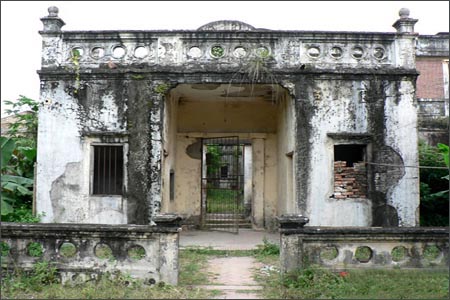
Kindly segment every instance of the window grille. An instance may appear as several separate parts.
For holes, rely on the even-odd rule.
[[[94,148],[94,163],[93,186],[93,194],[116,195],[122,195],[123,191],[123,146],[119,145],[95,145]]]

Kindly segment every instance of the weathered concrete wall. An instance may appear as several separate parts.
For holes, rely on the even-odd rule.
[[[53,8],[49,16],[44,19],[41,79],[41,102],[37,193],[38,211],[46,213],[45,222],[98,222],[148,224],[154,214],[161,210],[197,214],[199,205],[189,184],[194,179],[193,189],[198,189],[201,160],[186,157],[186,146],[207,134],[241,134],[252,140],[253,172],[253,199],[254,225],[274,227],[272,216],[290,210],[309,215],[312,225],[347,226],[413,226],[417,224],[418,188],[417,170],[404,167],[417,164],[417,117],[414,91],[416,75],[414,20],[405,9],[395,24],[397,33],[276,31],[254,29],[249,24],[227,21],[208,24],[196,31],[61,31],[63,23]],[[90,155],[87,151],[95,140],[126,145],[126,182],[122,197],[93,197],[90,191]],[[365,144],[368,167],[368,197],[363,199],[333,199],[333,146],[347,143]],[[277,100],[281,85],[293,99],[291,107],[281,108],[267,100]],[[175,170],[175,194],[182,198],[171,203],[167,185],[171,169]],[[292,151],[292,185],[280,183],[279,178],[287,178],[286,167],[290,160],[282,156]],[[239,28],[243,31],[224,31],[226,28]],[[386,162],[394,166],[379,166]]]
[[[9,251],[7,255],[2,257],[2,268],[11,271],[22,269],[30,270],[37,261],[48,261],[56,267],[61,277],[63,283],[68,282],[80,283],[89,280],[96,279],[108,272],[114,275],[118,271],[125,275],[143,280],[147,284],[153,284],[163,282],[174,285],[178,284],[178,261],[179,225],[170,223],[160,224],[156,226],[130,225],[112,225],[108,226],[87,224],[80,225],[56,224],[28,224],[2,223],[2,241]],[[30,252],[29,248],[32,243],[35,250]],[[37,247],[41,249],[42,255],[38,255]]]
[[[297,212],[297,208],[294,197],[295,193],[295,173],[293,169],[293,157],[295,154],[295,144],[294,135],[296,122],[294,112],[294,100],[288,95],[284,95],[284,97],[280,97],[280,101],[278,114],[277,135],[278,156],[277,160],[278,172],[278,184],[277,207],[277,214],[295,213]]]
[[[337,228],[305,227],[303,228],[280,228],[281,239],[280,256],[281,269],[283,273],[315,265],[336,270],[343,270],[359,268],[367,269],[382,268],[399,268],[440,269],[449,269],[449,255],[448,228],[403,227],[391,228],[370,228],[364,227],[354,228]]]

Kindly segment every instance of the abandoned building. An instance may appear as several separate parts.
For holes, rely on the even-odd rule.
[[[195,30],[109,31],[61,31],[64,23],[58,16],[58,8],[50,7],[48,16],[41,19],[45,27],[40,33],[43,39],[40,98],[37,177],[37,212],[45,214],[42,222],[124,224],[151,224],[155,213],[175,213],[184,217],[184,222],[205,228],[247,226],[270,229],[277,227],[276,217],[288,214],[299,214],[308,217],[310,226],[419,226],[419,170],[407,166],[418,166],[418,105],[415,92],[417,75],[415,19],[411,18],[407,9],[400,10],[393,32],[354,32],[280,31],[260,29],[238,21],[220,21],[209,23]],[[446,99],[448,104],[448,72]]]

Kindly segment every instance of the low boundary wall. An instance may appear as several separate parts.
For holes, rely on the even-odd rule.
[[[138,225],[63,224],[52,223],[38,224],[12,223],[1,223],[2,260],[1,264],[3,269],[12,270],[16,268],[30,270],[37,261],[47,261],[53,263],[61,276],[62,282],[73,281],[77,282],[95,279],[107,272],[113,275],[118,272],[140,279],[149,284],[161,282],[176,285],[178,281],[178,258],[179,236],[180,227],[179,223],[180,217],[165,217],[155,218],[156,226]]]
[[[282,273],[307,267],[309,265],[317,265],[336,270],[341,270],[359,268],[394,268],[449,269],[449,227],[443,227],[382,227],[303,227],[306,222],[296,221],[291,217],[286,219],[279,218],[280,226],[280,256]]]

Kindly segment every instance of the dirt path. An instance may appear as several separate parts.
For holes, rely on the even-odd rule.
[[[211,284],[198,286],[207,289],[221,290],[222,294],[214,298],[216,299],[261,299],[259,292],[262,288],[253,278],[253,274],[255,270],[263,266],[252,257],[223,257],[221,258],[214,258],[209,260],[207,272],[211,274]]]

